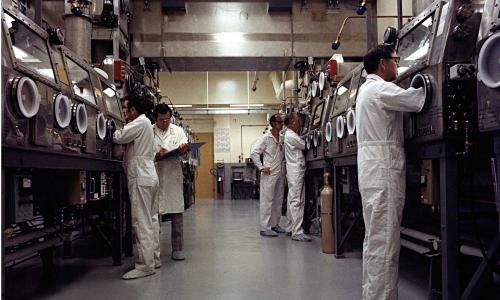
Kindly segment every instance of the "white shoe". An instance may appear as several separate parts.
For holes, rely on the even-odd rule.
[[[132,270],[126,273],[122,276],[122,279],[127,280],[135,279],[149,276],[155,274],[155,272],[153,271],[143,271],[135,269],[132,269]]]
[[[156,263],[154,268],[156,269],[160,269],[162,267],[162,263]]]
[[[262,236],[269,237],[277,237],[278,235],[277,233],[272,230],[266,230],[264,231],[260,231],[260,235]]]
[[[292,240],[297,241],[311,242],[312,240],[312,238],[311,238],[305,234],[303,233],[299,234],[294,236],[292,236]]]

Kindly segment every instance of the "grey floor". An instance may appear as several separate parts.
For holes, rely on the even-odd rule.
[[[315,237],[312,243],[292,242],[289,237],[263,238],[258,235],[258,200],[216,201],[200,201],[185,213],[184,229],[186,261],[178,262],[170,260],[170,223],[162,223],[163,266],[153,276],[131,281],[123,281],[120,276],[133,266],[133,258],[126,258],[122,267],[112,267],[110,258],[99,255],[99,250],[90,243],[81,243],[77,257],[67,259],[57,258],[54,275],[42,275],[40,259],[34,259],[4,272],[3,297],[11,299],[226,299],[361,299],[361,260],[359,251],[349,252],[346,259],[337,259],[321,252],[320,238]],[[399,291],[400,299],[425,299],[425,268],[410,258],[409,263],[403,263]]]

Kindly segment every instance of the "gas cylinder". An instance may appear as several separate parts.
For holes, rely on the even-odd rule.
[[[325,172],[323,176],[324,185],[322,190],[320,194],[321,212],[321,218],[322,240],[322,252],[330,254],[334,253],[335,247],[334,235],[333,222],[333,207],[332,203],[333,193],[333,189],[330,183],[330,178],[331,174],[329,172]]]

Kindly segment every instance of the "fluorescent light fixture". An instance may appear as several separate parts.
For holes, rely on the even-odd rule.
[[[105,94],[109,97],[113,97],[115,96],[115,92],[114,90],[110,88],[106,88],[103,92]]]
[[[173,107],[176,108],[189,108],[193,106],[190,104],[183,104],[175,105],[174,103]]]
[[[16,46],[13,46],[13,50],[16,58],[22,61],[22,62],[33,63],[39,63],[42,62],[38,59],[29,54],[20,48]]]
[[[214,34],[214,38],[216,42],[228,43],[237,42],[244,42],[245,40],[244,36],[242,32],[222,32],[220,33],[216,33]]]
[[[337,91],[338,96],[340,96],[344,94],[346,92],[347,92],[348,89],[346,87],[342,86],[338,88],[338,93]]]
[[[230,104],[230,107],[262,107],[265,105],[263,104]]]

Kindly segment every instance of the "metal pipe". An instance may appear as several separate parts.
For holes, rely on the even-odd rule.
[[[432,242],[435,240],[439,240],[439,237],[422,232],[408,228],[402,227],[400,231],[402,235],[403,234],[421,241],[426,242]]]
[[[367,3],[369,7],[367,11],[366,29],[367,37],[366,42],[367,40],[367,50],[369,50],[376,46],[377,46],[378,42],[378,35],[377,37],[378,29],[378,24],[377,20],[372,17],[378,16],[377,15],[377,0],[373,0]]]
[[[34,3],[35,13],[34,20],[37,25],[41,26],[42,24],[42,17],[43,11],[42,0],[35,0]]]
[[[397,0],[397,14],[398,30],[400,30],[401,29],[403,25],[402,21],[403,15],[402,17],[403,12],[402,7],[402,0]]]
[[[460,248],[460,253],[465,255],[472,256],[476,257],[483,258],[481,251],[478,248],[466,245],[461,245]]]
[[[355,19],[360,19],[373,18],[377,19],[382,18],[398,18],[398,16],[375,16],[371,17],[359,16],[349,16],[345,18],[342,24],[338,34],[336,38],[335,43],[339,43],[341,38],[342,32],[348,20]],[[402,16],[402,17],[406,18],[410,18],[413,16]]]
[[[425,247],[409,241],[404,239],[401,239],[401,246],[414,251],[422,255],[429,253],[432,250]]]

